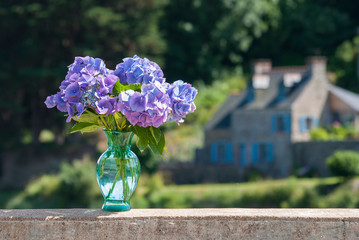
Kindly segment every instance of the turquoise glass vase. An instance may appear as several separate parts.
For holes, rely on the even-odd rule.
[[[118,131],[109,131],[105,130],[108,142],[108,149],[99,157],[97,164],[97,180],[104,199],[104,203],[102,209],[106,211],[123,211],[130,210],[130,199],[136,188],[140,174],[140,163],[137,156],[130,150],[132,138],[134,134],[132,132]]]

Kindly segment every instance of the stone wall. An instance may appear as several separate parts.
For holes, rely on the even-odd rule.
[[[328,157],[338,150],[348,150],[359,151],[359,141],[353,141],[320,141],[300,142],[293,144],[293,160],[295,165],[302,167],[308,167],[313,171],[318,173],[320,177],[325,177],[330,175],[329,169],[327,167],[325,162],[327,157]]]
[[[235,167],[231,164],[207,164],[205,165],[201,164],[197,164],[190,162],[170,162],[168,163],[161,163],[159,166],[159,172],[164,176],[165,184],[188,184],[211,183],[221,183],[236,182],[240,182],[245,180],[246,175],[241,174],[239,167]]]
[[[151,240],[172,239],[236,239],[294,239],[298,240],[307,239],[359,239],[359,209],[240,209],[236,209],[136,209],[125,212],[107,212],[97,209],[70,209],[14,210],[0,210],[0,239],[23,240],[42,240],[46,239],[59,240],[66,239],[70,240],[81,239],[91,240],[124,239],[130,240],[135,239]]]

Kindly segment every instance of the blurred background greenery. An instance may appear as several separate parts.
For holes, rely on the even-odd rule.
[[[348,207],[359,207],[357,180],[338,177],[327,179],[303,179],[273,180],[236,184],[179,186],[162,184],[167,181],[156,172],[159,161],[191,161],[196,148],[201,147],[203,140],[202,128],[229,94],[239,92],[245,87],[250,71],[250,61],[256,58],[270,58],[274,65],[303,65],[306,57],[314,55],[328,56],[330,79],[333,83],[355,92],[359,91],[356,63],[359,41],[356,30],[359,25],[359,2],[354,0],[238,0],[220,0],[216,1],[194,0],[175,1],[163,0],[123,0],[119,1],[97,0],[72,1],[58,0],[26,1],[1,0],[0,5],[0,89],[0,180],[3,173],[1,167],[15,154],[22,155],[17,168],[30,165],[40,156],[55,158],[53,167],[39,172],[31,172],[31,181],[26,185],[15,188],[4,185],[0,194],[0,208],[79,207],[100,207],[102,200],[95,179],[95,160],[103,150],[104,137],[101,133],[82,136],[77,134],[67,135],[69,128],[62,113],[52,109],[47,109],[43,102],[48,95],[55,93],[74,57],[88,55],[104,59],[108,67],[112,68],[124,58],[135,54],[156,61],[162,68],[169,83],[179,79],[192,83],[200,91],[196,99],[197,110],[189,116],[181,127],[171,124],[165,125],[168,152],[162,160],[148,152],[141,154],[143,174],[133,200],[134,207]],[[358,135],[350,129],[317,129],[312,135],[313,139],[321,140],[351,138]],[[86,149],[87,157],[73,154],[70,148]]]

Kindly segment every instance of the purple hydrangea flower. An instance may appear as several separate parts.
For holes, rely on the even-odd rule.
[[[107,114],[105,115],[113,114],[116,112],[118,112],[117,101],[117,97],[114,97],[104,96],[97,102],[96,103],[96,107],[97,105],[96,111],[100,114]]]
[[[80,103],[87,107],[96,107],[96,102],[97,102],[99,98],[98,96],[99,88],[100,90],[99,84],[94,84],[96,85],[89,86],[85,89],[80,99]]]
[[[55,95],[50,95],[52,96],[48,96],[45,101],[45,103],[47,107],[48,108],[52,108],[56,106],[55,97]]]
[[[48,108],[52,108],[56,106],[58,110],[62,112],[66,112],[67,110],[68,105],[66,101],[64,100],[66,100],[65,96],[59,92],[53,95],[49,96],[48,96],[45,102],[45,103]]]
[[[88,56],[84,57],[75,57],[75,62],[68,66],[70,76],[74,73],[89,73],[89,75],[93,75],[104,74],[108,71],[103,60],[99,58],[94,58]]]
[[[179,80],[172,84],[166,83],[161,69],[156,63],[152,62],[145,58],[143,59],[135,55],[133,58],[125,58],[122,63],[117,65],[115,71],[107,69],[103,61],[99,58],[85,57],[76,57],[74,62],[68,66],[68,72],[64,80],[61,84],[59,92],[46,98],[45,104],[48,108],[52,108],[56,106],[61,112],[68,112],[67,122],[69,122],[73,116],[80,116],[88,108],[93,108],[100,114],[110,115],[120,111],[132,125],[137,125],[143,127],[153,126],[158,127],[167,121],[175,121],[178,123],[182,122],[186,115],[194,111],[196,107],[193,101],[198,91],[190,85]],[[113,87],[119,79],[122,84],[128,84],[141,83],[141,92],[137,92],[133,90],[122,91],[118,96],[113,96]]]
[[[57,94],[50,96],[46,99],[45,104],[50,108],[56,106],[62,112],[68,112],[68,117],[67,121],[70,121],[72,116],[79,116],[89,107],[95,108],[98,107],[96,103],[103,97],[112,92],[113,87],[118,78],[113,73],[113,71],[107,69],[102,59],[89,57],[86,57],[76,57],[74,62],[68,66],[68,72],[64,80],[60,86],[60,90]],[[100,105],[101,112],[105,112],[103,100]]]
[[[196,108],[196,107],[193,101],[196,96],[198,92],[195,88],[191,86],[191,84],[186,83],[181,80],[178,80],[173,83],[166,86],[168,95],[169,95],[171,101],[170,106],[171,110],[169,116],[169,121],[176,121],[177,123],[181,123],[188,113],[192,113]]]
[[[141,127],[146,127],[151,126],[158,127],[167,121],[168,111],[170,100],[165,88],[158,82],[142,85],[141,89],[141,93],[130,90],[124,91],[119,94],[119,109],[123,115],[125,115],[128,121],[133,125],[137,125]]]
[[[112,90],[114,86],[118,79],[119,78],[114,75],[108,75],[99,79],[100,85],[99,94],[101,95],[112,94]]]
[[[82,91],[78,83],[74,82],[67,86],[67,87],[64,92],[67,99],[68,103],[73,103],[75,104],[79,102],[82,95]]]
[[[68,117],[66,121],[69,122],[72,116],[73,116],[73,112],[71,106],[67,101],[67,99],[65,95],[59,92],[55,94],[47,97],[45,103],[48,108],[52,108],[56,106],[58,110],[62,112],[66,112],[67,111],[69,113],[70,119]]]
[[[121,84],[132,84],[137,83],[144,84],[153,83],[156,81],[162,84],[165,82],[164,76],[162,71],[160,67],[156,63],[151,61],[146,58],[142,59],[136,55],[132,58],[127,58],[123,59],[123,63],[118,64],[115,69],[114,74],[119,77]]]

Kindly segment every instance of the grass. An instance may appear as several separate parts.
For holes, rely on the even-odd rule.
[[[305,179],[291,178],[279,180],[268,180],[255,182],[223,184],[175,185],[163,186],[147,191],[143,190],[134,196],[135,208],[147,207],[164,208],[194,208],[217,207],[221,208],[232,207],[272,207],[276,208],[283,207],[348,207],[352,207],[359,204],[359,198],[355,201],[355,196],[359,194],[359,190],[355,190],[358,180],[354,180],[347,182],[343,182],[341,178],[333,177],[329,178],[309,178]],[[141,198],[140,204],[137,204],[136,198]]]
[[[139,185],[131,201],[131,207],[136,208],[290,208],[359,208],[359,178],[347,180],[338,177],[324,178],[292,178],[277,180],[265,180],[254,182],[219,184],[173,185],[164,185],[163,180],[158,174],[150,177],[143,174],[140,179]],[[82,165],[74,168],[82,167],[80,182],[68,168],[61,174],[59,180],[63,182],[58,186],[46,176],[33,182],[21,193],[15,191],[11,192],[0,192],[0,208],[8,207],[13,208],[33,208],[44,207],[44,200],[47,208],[64,208],[79,207],[100,208],[103,201],[96,183],[87,176],[88,170],[84,170]],[[73,183],[67,182],[76,179]]]

